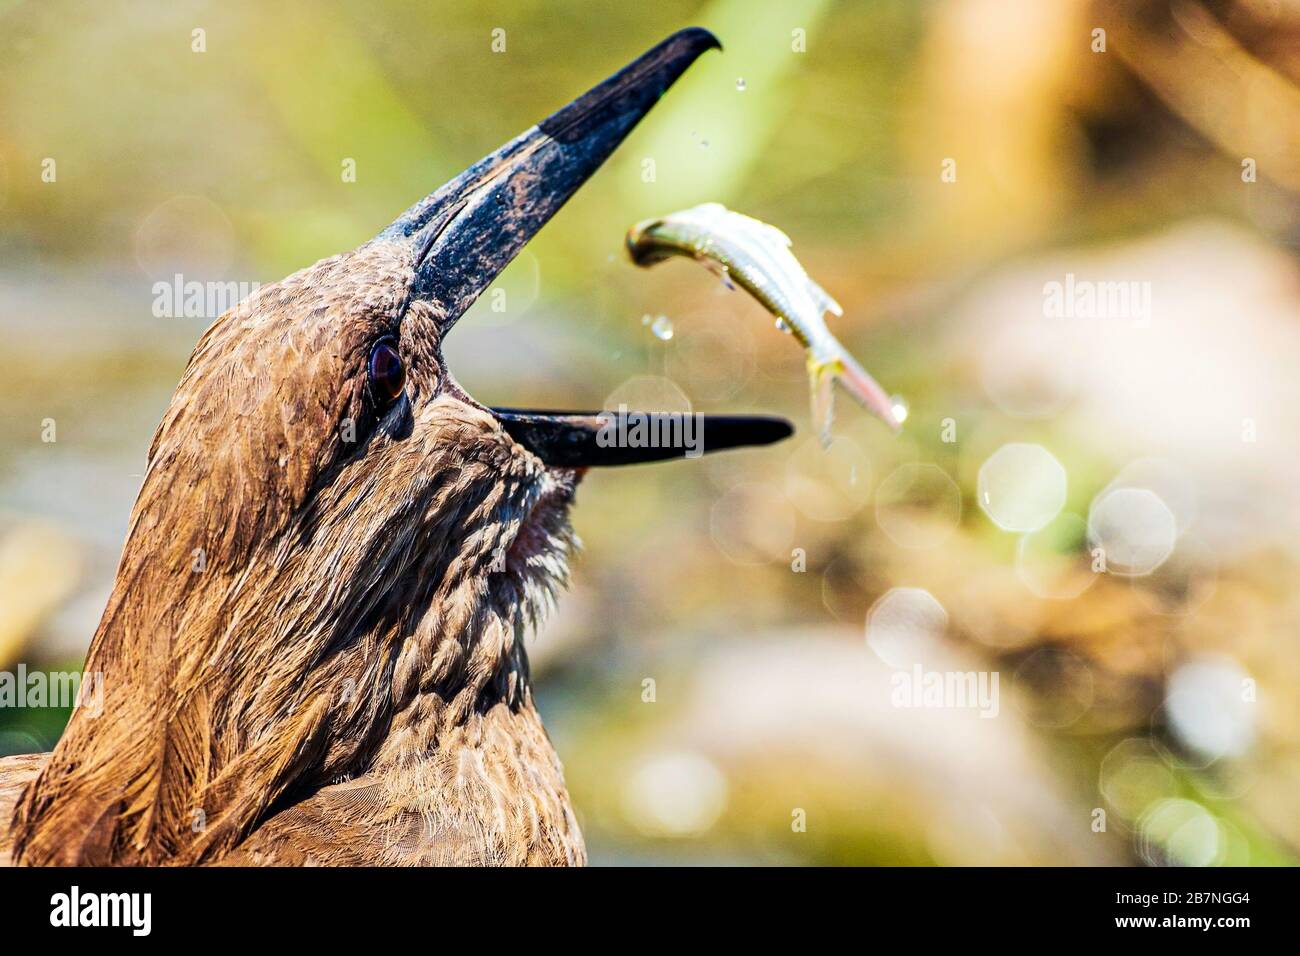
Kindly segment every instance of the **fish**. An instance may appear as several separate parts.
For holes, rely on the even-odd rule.
[[[634,263],[645,268],[673,257],[692,258],[721,277],[728,288],[742,287],[775,317],[777,328],[792,335],[804,347],[810,383],[813,419],[824,445],[831,442],[834,387],[836,383],[895,431],[900,430],[906,407],[899,399],[892,398],[830,332],[823,317],[827,312],[840,317],[843,313],[841,305],[810,277],[792,253],[790,237],[774,226],[712,202],[634,224],[626,234],[626,249]]]

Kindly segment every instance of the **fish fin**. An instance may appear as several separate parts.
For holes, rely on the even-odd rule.
[[[712,226],[717,224],[728,216],[733,215],[723,204],[715,202],[707,202],[696,206],[679,215],[686,219]]]
[[[792,241],[786,233],[773,225],[756,220],[750,220],[756,222],[761,226],[767,239],[780,247],[788,249],[792,247]]]
[[[811,411],[813,424],[823,448],[830,446],[832,439],[832,428],[834,416],[834,383],[840,373],[840,363],[838,359],[816,359],[810,355],[807,362],[811,392]]]
[[[819,308],[823,313],[827,311],[838,317],[843,315],[843,310],[839,303],[832,297],[817,283],[809,277],[807,281],[809,289]]]
[[[729,269],[717,260],[703,253],[697,253],[694,258],[706,269],[716,275],[729,290],[735,291],[736,287],[730,277]]]

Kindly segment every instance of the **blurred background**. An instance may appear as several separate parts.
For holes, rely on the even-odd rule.
[[[722,39],[506,272],[449,339],[448,362],[467,389],[488,404],[784,413],[800,432],[781,446],[588,475],[573,518],[586,547],[551,624],[529,643],[538,691],[595,863],[1293,864],[1300,846],[1300,378],[1300,4],[1291,0],[953,0],[621,2],[0,2],[0,671],[77,668],[105,603],[149,441],[195,341],[217,313],[161,301],[177,283],[267,283],[370,237],[410,203],[682,25],[707,25]],[[632,221],[714,200],[782,227],[808,271],[846,308],[830,327],[909,411],[899,438],[841,397],[831,446],[815,441],[801,352],[753,301],[685,261],[638,271],[620,246]],[[50,749],[68,711],[0,706],[0,754]],[[935,674],[997,679],[995,704],[899,698],[901,687]]]

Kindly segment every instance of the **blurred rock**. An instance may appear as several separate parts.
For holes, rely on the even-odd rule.
[[[744,641],[715,636],[685,679],[661,677],[656,705],[637,704],[651,721],[630,737],[573,741],[579,756],[566,758],[584,789],[578,803],[595,811],[601,839],[636,840],[627,831],[669,838],[686,834],[719,852],[742,852],[752,860],[855,863],[1052,864],[1116,863],[1125,859],[1121,843],[1091,830],[1091,802],[1061,784],[1049,755],[1011,704],[1011,680],[1002,681],[997,712],[988,718],[972,707],[897,707],[898,673],[869,652],[861,635],[842,630],[775,631]],[[927,645],[927,671],[964,672],[980,669],[977,661],[953,646]],[[687,781],[675,790],[648,769],[661,765]],[[604,769],[597,780],[585,773],[593,753]]]
[[[81,560],[80,549],[73,539],[49,525],[35,520],[23,520],[4,530],[0,542],[0,669],[6,669],[19,660],[30,638],[77,585]]]

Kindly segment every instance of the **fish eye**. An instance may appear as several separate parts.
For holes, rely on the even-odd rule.
[[[374,344],[370,353],[368,365],[371,390],[378,404],[385,406],[396,400],[404,388],[406,377],[406,370],[400,354],[392,341],[384,340]]]

